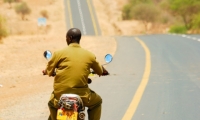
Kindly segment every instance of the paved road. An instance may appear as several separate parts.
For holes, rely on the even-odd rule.
[[[194,35],[189,35],[187,36],[191,36],[191,37],[200,39],[200,35],[198,34],[192,34]]]
[[[172,35],[184,37],[192,40],[199,41],[200,41],[200,35],[198,34],[189,34],[191,35],[188,34],[184,35],[186,34],[170,34]]]
[[[145,36],[129,37],[116,37],[118,47],[113,61],[107,67],[111,74],[110,76],[94,79],[93,83],[89,86],[103,97],[103,101],[102,120],[200,120],[200,73],[199,75],[200,67],[200,35],[143,35]],[[66,10],[66,15],[67,27],[79,27],[84,35],[99,35],[100,31],[96,19],[95,14],[92,9],[90,0],[65,0]]]
[[[95,79],[92,85],[90,85],[92,89],[101,95],[103,99],[103,107],[102,120],[121,120],[126,114],[126,112],[130,104],[133,100],[133,96],[136,96],[136,92],[139,86],[144,86],[145,88],[144,93],[138,93],[142,96],[138,103],[133,104],[132,108],[138,104],[135,112],[133,113],[133,117],[131,117],[131,120],[200,120],[200,113],[199,115],[200,108],[200,63],[199,65],[200,57],[200,41],[194,40],[178,35],[147,35],[145,36],[138,36],[139,39],[145,43],[150,52],[151,62],[151,66],[150,75],[146,86],[141,84],[146,66],[145,64],[147,60],[145,56],[146,55],[145,51],[140,42],[136,41],[135,37],[116,37],[118,46],[113,62],[108,65],[107,68],[110,71],[111,75],[107,77],[102,77]]]
[[[96,16],[93,6],[92,0],[64,0],[65,8],[66,17],[67,29],[74,27],[79,28],[81,31],[83,35],[101,35],[101,33]]]

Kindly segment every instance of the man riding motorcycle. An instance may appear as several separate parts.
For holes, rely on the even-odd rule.
[[[105,68],[99,64],[96,60],[95,55],[90,52],[80,47],[81,32],[80,30],[76,28],[71,28],[73,29],[69,29],[66,35],[66,39],[68,46],[60,50],[56,51],[53,55],[51,59],[48,63],[47,67],[43,72],[44,75],[55,76],[54,81],[54,90],[48,103],[49,109],[50,111],[50,115],[48,120],[56,120],[58,105],[57,107],[57,103],[61,95],[69,93],[76,94],[80,96],[85,106],[88,107],[88,116],[89,120],[100,120],[101,114],[101,108],[102,100],[100,96],[93,91],[88,87],[88,77],[90,73],[90,68],[92,68],[99,76],[103,75],[107,75],[109,74]],[[56,75],[55,75],[55,71],[56,71]]]

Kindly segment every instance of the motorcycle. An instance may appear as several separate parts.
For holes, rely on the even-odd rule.
[[[85,118],[85,107],[82,101],[82,100],[79,95],[75,94],[62,94],[59,100],[58,104],[59,108],[57,112],[57,120],[84,120]],[[111,62],[113,58],[112,55],[108,54],[106,54],[104,59],[106,63],[102,65],[105,65]],[[52,55],[51,51],[47,50],[43,53],[44,57],[48,60],[50,60],[52,56]],[[89,77],[88,79],[88,83],[89,85],[92,81]],[[96,73],[92,70],[90,70],[91,74],[95,74]],[[56,74],[55,71],[53,76],[57,75]]]

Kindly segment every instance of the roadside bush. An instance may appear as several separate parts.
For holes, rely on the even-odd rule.
[[[25,19],[25,15],[27,15],[31,13],[31,10],[25,2],[23,2],[19,4],[15,7],[15,10],[17,14],[21,14],[21,17],[23,21]]]
[[[193,28],[196,29],[200,29],[200,12],[198,15],[197,13],[194,17],[193,22],[192,20]]]
[[[42,16],[43,17],[47,19],[49,18],[49,15],[47,11],[46,10],[42,10],[40,13]]]
[[[150,0],[129,0],[129,3],[124,6],[122,10],[122,17],[124,20],[128,20],[132,19],[131,14],[130,16],[131,12],[130,14],[132,8],[133,8],[139,4],[146,3],[144,4],[149,4],[153,2]]]
[[[163,0],[159,3],[160,9],[161,7],[163,11],[164,10],[169,11],[170,9],[170,5],[169,0]]]
[[[142,21],[145,27],[146,31],[149,29],[147,27],[148,23],[152,22],[150,23],[152,23],[156,22],[158,17],[159,17],[159,12],[157,8],[152,4],[140,3],[142,4],[139,4],[132,8],[130,14],[131,18]]]
[[[11,4],[16,1],[14,0],[5,0],[3,1],[9,3],[10,7],[11,9],[12,7],[12,5]]]
[[[160,21],[162,24],[166,24],[170,22],[170,20],[169,15],[163,13],[161,17],[160,16]]]
[[[177,26],[173,26],[171,27],[169,32],[172,33],[176,33],[183,34],[187,33],[187,28],[184,26],[175,25]]]
[[[6,23],[6,19],[2,16],[0,14],[0,41],[1,43],[2,38],[7,36],[7,32],[5,24]]]
[[[122,18],[123,20],[127,20],[131,19],[130,14],[131,9],[132,5],[130,4],[128,4],[124,6],[122,10]]]
[[[15,0],[15,2],[22,2],[22,0]]]

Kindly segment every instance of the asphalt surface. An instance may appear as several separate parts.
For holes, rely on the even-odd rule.
[[[132,120],[200,120],[200,115],[199,113],[200,109],[200,73],[199,75],[200,67],[199,63],[200,59],[200,42],[198,41],[183,37],[180,35],[145,35],[143,36],[138,36],[146,45],[149,49],[151,54],[151,69],[150,74],[149,81],[143,94],[139,104],[134,115],[133,114]],[[121,120],[123,117],[139,85],[142,78],[145,66],[145,53],[139,42],[135,40],[135,37],[116,37],[118,46],[116,53],[113,60],[107,67],[111,74],[110,76],[106,77],[102,77],[95,79],[91,87],[94,90],[102,96],[103,100],[102,120]]]
[[[92,0],[64,0],[65,9],[66,17],[67,29],[74,28],[72,27],[78,28],[80,29],[83,35],[101,35],[101,33],[97,18],[94,9],[93,5]]]
[[[165,35],[149,35],[126,37],[116,37],[117,45],[117,50],[112,62],[106,66],[111,75],[105,77],[95,78],[90,86],[95,91],[103,98],[102,116],[101,120],[121,120],[126,114],[129,107],[137,106],[135,111],[132,115],[131,120],[200,120],[200,73],[199,75],[200,67],[200,35],[183,35],[167,34]],[[100,35],[100,31],[99,27],[96,27],[96,33],[94,26],[98,26],[95,15],[94,11],[90,4],[87,0],[65,0],[66,10],[66,14],[67,28],[76,27],[81,29],[83,35]],[[136,41],[136,37],[143,41],[150,52],[151,67],[147,85],[145,87],[144,93],[138,93],[142,96],[138,104],[130,105],[137,90],[141,85],[141,83],[145,69],[145,63],[149,60],[145,58],[146,52],[140,42]]]

